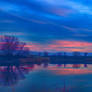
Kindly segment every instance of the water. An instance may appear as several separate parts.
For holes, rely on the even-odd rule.
[[[0,69],[0,92],[92,92],[92,65],[80,64],[74,65],[76,64],[60,65],[53,65],[49,64],[51,65],[29,65],[28,67],[28,65],[16,67],[14,65],[13,67],[9,66],[1,66]]]

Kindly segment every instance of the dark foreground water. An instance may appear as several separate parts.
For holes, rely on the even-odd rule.
[[[78,65],[73,64],[71,65],[67,64],[69,65],[39,65],[28,65],[16,67],[14,65],[13,67],[9,66],[1,66],[0,69],[0,92],[92,92],[92,65],[80,64],[81,65],[76,64]]]

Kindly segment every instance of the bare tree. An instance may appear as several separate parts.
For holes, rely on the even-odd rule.
[[[24,52],[24,47],[26,44],[22,42],[20,42],[18,38],[13,36],[0,36],[0,41],[1,45],[0,43],[0,48],[4,55],[9,55],[20,54],[23,50]]]

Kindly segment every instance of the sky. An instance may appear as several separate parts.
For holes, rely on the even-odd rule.
[[[45,52],[43,51],[54,52],[71,52],[75,51],[86,52],[92,52],[92,0],[0,0],[0,35],[12,35],[18,37],[21,41],[25,41],[27,44],[26,46],[30,48],[31,51],[38,51]]]

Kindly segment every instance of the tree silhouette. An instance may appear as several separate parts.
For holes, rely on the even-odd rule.
[[[58,56],[62,56],[62,52],[58,52],[57,55]]]
[[[86,52],[85,51],[84,56],[87,56],[89,54]]]
[[[73,51],[73,56],[81,56],[81,53],[76,51],[74,53]]]
[[[2,52],[4,55],[9,55],[7,56],[11,55],[15,55],[13,54],[17,55],[21,54],[25,49],[24,50],[25,47],[23,46],[27,45],[23,42],[20,42],[18,38],[13,36],[0,36],[0,41],[1,45],[0,43],[0,48]]]
[[[43,56],[48,56],[49,53],[47,52],[42,53],[45,55]]]

